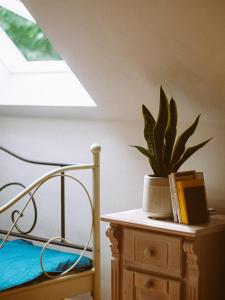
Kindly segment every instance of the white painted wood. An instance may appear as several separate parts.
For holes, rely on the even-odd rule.
[[[52,176],[55,175],[63,173],[61,172],[80,170],[89,169],[93,169],[94,167],[94,165],[89,164],[85,165],[74,165],[63,167],[58,168],[49,172],[45,174],[39,178],[26,188],[20,193],[18,194],[4,205],[0,207],[0,213],[4,212],[5,211],[9,208],[15,204],[35,188],[39,186],[39,185],[47,180]]]
[[[222,231],[225,229],[225,215],[215,215],[211,216],[209,224],[207,224],[200,226],[193,226],[175,223],[173,221],[169,221],[155,220],[148,218],[149,214],[141,209],[134,209],[136,210],[131,210],[110,214],[105,215],[101,217],[101,220],[108,222],[112,222],[116,224],[128,225],[132,225],[132,227],[148,229],[149,230],[151,229],[156,231],[169,233],[174,234],[180,233],[178,235],[190,236],[194,237],[197,236],[204,235],[215,232]]]
[[[92,145],[91,150],[93,157],[94,168],[93,169],[93,224],[94,222],[93,230],[94,236],[93,240],[94,248],[94,257],[93,261],[95,269],[94,281],[94,285],[93,296],[94,300],[99,300],[101,299],[100,290],[100,280],[101,282],[100,275],[100,221],[100,160],[99,156],[101,149],[102,148],[98,145]]]

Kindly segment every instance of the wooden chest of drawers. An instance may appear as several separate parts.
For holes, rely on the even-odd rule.
[[[225,234],[225,216],[217,215],[211,217],[210,223],[204,226],[189,226],[162,221],[150,220],[145,212],[140,209],[107,215],[102,217],[102,220],[111,223],[106,232],[110,240],[110,245],[112,253],[111,268],[112,276],[112,300],[225,300],[224,286],[225,254],[224,248]]]

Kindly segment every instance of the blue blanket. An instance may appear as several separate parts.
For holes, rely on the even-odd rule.
[[[23,240],[13,240],[15,241],[6,242],[3,247],[0,251],[0,291],[1,291],[27,283],[39,277],[43,274],[40,264],[40,253],[42,248],[34,245],[30,242]],[[53,273],[62,271],[66,269],[70,266],[79,258],[79,254],[73,254],[50,249],[46,249],[44,253],[43,260],[45,271]],[[83,257],[80,261],[76,267],[76,270],[90,269],[92,265],[91,259],[87,257]]]

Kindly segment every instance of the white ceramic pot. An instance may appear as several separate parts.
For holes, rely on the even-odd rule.
[[[172,206],[169,186],[169,182],[168,178],[145,175],[144,177],[143,200],[143,209],[148,212],[149,212],[149,216],[155,218],[168,218],[172,216]]]

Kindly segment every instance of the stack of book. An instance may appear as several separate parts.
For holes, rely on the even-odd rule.
[[[169,181],[173,213],[174,221],[182,224],[186,224],[193,225],[202,224],[208,222],[209,216],[207,204],[206,194],[203,173],[201,172],[189,171],[185,171],[187,172],[171,173],[169,176]]]

